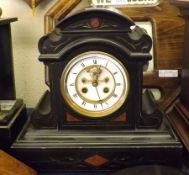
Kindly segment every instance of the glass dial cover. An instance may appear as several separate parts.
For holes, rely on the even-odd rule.
[[[90,52],[86,52],[76,56],[72,59],[68,63],[65,67],[60,80],[60,85],[61,93],[63,97],[66,102],[73,110],[82,115],[93,118],[99,118],[104,117],[113,113],[119,109],[123,104],[126,100],[129,92],[129,76],[127,71],[125,67],[117,58],[112,55],[108,54],[104,52],[96,51],[92,51]]]

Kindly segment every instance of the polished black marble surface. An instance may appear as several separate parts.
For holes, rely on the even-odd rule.
[[[1,18],[0,21],[0,100],[14,100],[16,96],[15,89],[14,75],[13,64],[12,44],[11,29],[10,23],[18,20],[16,19],[18,18]]]
[[[40,173],[37,175],[140,175],[160,175],[189,175],[189,170],[188,166],[183,165],[182,169],[178,169],[170,167],[164,166],[154,165],[148,166],[150,165],[147,165],[143,166],[137,166],[131,167],[124,169],[111,173],[70,173],[52,172]]]

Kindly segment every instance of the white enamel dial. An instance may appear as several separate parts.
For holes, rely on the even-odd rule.
[[[128,72],[120,61],[113,56],[103,52],[97,51],[91,52],[86,52],[77,56],[70,61],[66,66],[62,74],[60,82],[60,86],[62,95],[64,99],[71,108],[77,112],[83,115],[90,117],[103,117],[109,115],[114,112],[122,106],[126,99],[128,94],[129,88],[129,81]]]

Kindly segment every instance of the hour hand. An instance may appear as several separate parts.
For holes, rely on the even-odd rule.
[[[91,79],[83,78],[82,81],[82,83],[91,83],[95,80]],[[109,80],[108,76],[107,78],[106,76],[105,78],[100,80],[99,78],[97,81],[98,82],[100,83],[101,82],[106,82],[106,84]]]
[[[93,83],[91,84],[95,87],[99,85],[98,84],[99,80],[93,79],[89,79],[83,78],[82,81],[82,83]]]

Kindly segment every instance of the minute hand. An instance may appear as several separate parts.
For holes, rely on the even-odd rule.
[[[99,100],[100,105],[101,103],[101,105],[103,109],[102,101],[99,94],[97,87],[95,87]]]

